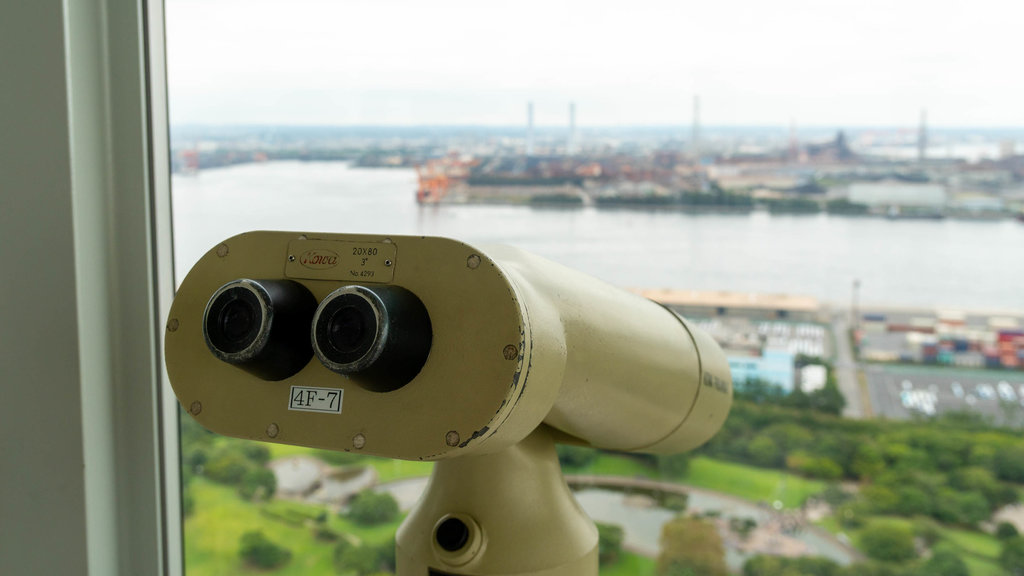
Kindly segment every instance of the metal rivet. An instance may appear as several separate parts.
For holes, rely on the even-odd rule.
[[[503,357],[507,360],[515,360],[518,356],[518,350],[516,346],[510,344],[503,348]]]
[[[470,269],[474,269],[478,268],[481,262],[481,259],[479,255],[473,254],[468,257],[467,261],[467,265]]]
[[[460,439],[460,434],[456,431],[453,430],[446,433],[445,440],[446,444],[450,447],[454,447],[459,445]]]
[[[228,255],[229,249],[227,245],[222,243],[222,244],[218,245],[216,249],[216,254],[220,257],[224,257]]]
[[[201,413],[202,409],[202,404],[198,401],[193,401],[189,407],[189,411],[191,415],[195,416]]]
[[[287,258],[289,262],[294,262],[296,259],[294,255],[288,255],[288,258]]]
[[[173,318],[168,321],[167,326],[167,330],[170,332],[175,332],[179,327],[179,319]]]
[[[393,262],[389,259],[388,259],[384,261],[384,265],[387,267],[388,267],[392,266]]]
[[[362,433],[358,433],[352,438],[353,447],[357,449],[361,449],[365,446],[366,442],[366,437]]]
[[[280,431],[279,427],[276,423],[272,423],[267,426],[266,431],[267,436],[271,438],[277,437]]]
[[[303,234],[299,236],[298,235],[298,240],[306,240],[308,239],[307,235]]]
[[[392,239],[390,238],[386,238],[381,241],[384,243],[389,243],[387,244],[393,243]]]

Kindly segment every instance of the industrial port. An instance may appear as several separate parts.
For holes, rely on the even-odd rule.
[[[680,312],[717,340],[727,354],[735,387],[742,390],[750,381],[773,386],[786,395],[797,389],[806,394],[824,388],[832,371],[847,402],[847,416],[898,419],[925,418],[952,412],[965,412],[1000,425],[1024,426],[1024,316],[1004,313],[972,313],[950,310],[865,309],[855,313],[823,304],[810,297],[719,292],[646,290],[638,292]],[[844,355],[852,353],[852,362],[844,361]],[[837,316],[850,322],[836,322]]]

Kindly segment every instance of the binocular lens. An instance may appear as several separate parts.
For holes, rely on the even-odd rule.
[[[219,288],[210,299],[205,310],[203,326],[206,344],[213,354],[222,361],[235,365],[265,380],[280,380],[293,375],[303,368],[312,356],[312,350],[308,338],[308,327],[316,308],[316,300],[304,286],[291,280],[277,280],[261,281],[239,278]]]
[[[240,287],[221,295],[215,321],[220,329],[213,331],[218,341],[214,343],[218,348],[231,352],[238,352],[252,344],[258,335],[262,320],[259,304],[250,292]]]
[[[412,380],[420,371],[426,360],[432,340],[432,330],[428,314],[423,304],[412,292],[396,286],[347,286],[334,291],[321,302],[313,320],[312,338],[315,354],[326,367],[340,374],[347,375],[367,390],[382,392],[397,390]]]
[[[340,297],[326,322],[326,335],[327,343],[332,351],[332,357],[353,362],[364,356],[369,351],[377,336],[377,321],[373,310],[367,301],[360,297],[351,294]]]

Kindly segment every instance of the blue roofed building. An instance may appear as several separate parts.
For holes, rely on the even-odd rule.
[[[734,385],[740,388],[745,381],[759,380],[778,386],[787,393],[793,392],[795,378],[794,355],[786,350],[765,348],[760,356],[727,356]]]

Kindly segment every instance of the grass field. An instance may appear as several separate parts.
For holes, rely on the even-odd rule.
[[[1004,572],[997,562],[1001,549],[1000,543],[994,536],[980,532],[954,528],[940,527],[941,541],[953,545],[958,551],[968,568],[970,576],[1006,576]],[[906,518],[898,517],[877,517],[892,523],[912,527],[912,521]],[[820,525],[831,530],[838,528],[838,524],[832,517]],[[860,530],[849,531],[855,543],[860,541]]]
[[[600,567],[600,576],[654,576],[656,568],[656,560],[630,553],[623,553],[615,564]]]
[[[682,479],[682,483],[698,487],[721,492],[756,502],[760,501],[771,502],[778,500],[787,508],[798,508],[808,497],[821,492],[826,488],[825,483],[800,477],[782,471],[759,468],[702,457],[696,457],[691,462],[687,475]]]
[[[271,573],[284,576],[303,576],[313,574],[333,574],[333,543],[317,541],[310,526],[297,525],[260,513],[264,506],[279,514],[290,510],[294,516],[315,517],[325,509],[300,503],[277,501],[265,505],[255,504],[241,500],[233,488],[216,484],[201,478],[195,478],[190,488],[195,502],[194,513],[185,520],[185,553],[188,576],[218,576],[251,572]],[[260,530],[273,542],[292,551],[292,560],[283,567],[271,572],[252,570],[241,563],[238,553],[241,534],[253,530]],[[327,526],[339,534],[351,534],[368,543],[379,544],[389,541],[397,528],[398,522],[367,528],[359,527],[334,514],[328,514]]]
[[[324,576],[337,574],[333,561],[333,543],[317,541],[313,533],[313,520],[327,508],[302,503],[276,500],[262,505],[241,500],[234,489],[195,477],[190,487],[195,503],[194,513],[185,520],[185,555],[187,576],[219,576],[241,574],[271,574],[283,576]],[[240,535],[251,530],[260,530],[273,542],[290,550],[293,558],[284,566],[275,570],[254,569],[243,564],[238,555]],[[371,527],[357,526],[336,514],[328,513],[327,526],[336,533],[370,544],[383,544],[392,539],[400,521]],[[615,564],[601,567],[600,576],[645,576],[654,574],[654,560],[625,552]],[[282,520],[282,515],[293,520]]]
[[[761,501],[768,502],[781,501],[786,508],[795,508],[800,506],[806,498],[824,490],[826,483],[801,477],[780,470],[766,469],[735,463],[716,460],[700,456],[692,459],[688,472],[679,483],[724,493],[757,502]],[[616,454],[601,453],[590,465],[580,469],[567,469],[565,473],[580,473],[613,476],[658,478],[658,471],[638,459]],[[434,464],[427,462],[413,462],[364,456],[357,459],[359,464],[372,466],[376,469],[380,483],[406,478],[429,475]],[[269,444],[272,458],[314,453],[306,448],[276,444]]]

